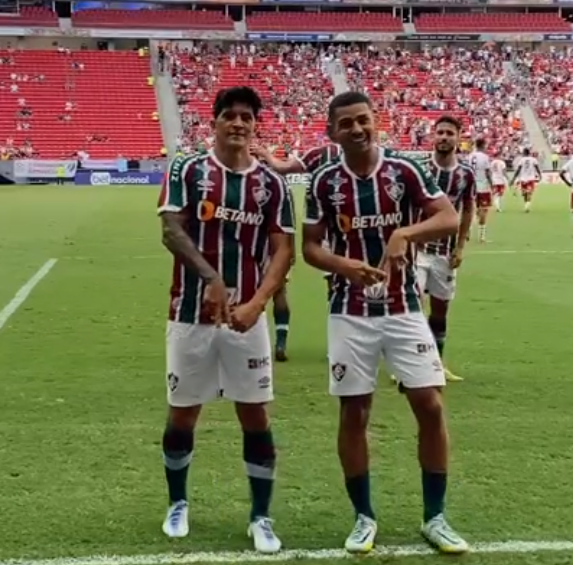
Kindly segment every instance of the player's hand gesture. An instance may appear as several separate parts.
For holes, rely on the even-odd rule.
[[[270,151],[269,151],[263,147],[258,145],[251,145],[250,148],[250,153],[257,158],[261,160],[267,160],[270,155]]]
[[[368,264],[358,260],[352,259],[346,259],[344,266],[340,273],[343,276],[348,279],[351,283],[361,287],[367,287],[375,284],[379,282],[384,281],[386,277],[384,272],[379,268],[373,267]]]
[[[456,248],[452,254],[450,258],[450,268],[455,269],[457,269],[461,264],[463,260],[463,253],[461,249],[457,248]]]
[[[208,283],[205,289],[203,297],[203,306],[211,320],[217,327],[229,323],[230,318],[228,301],[229,297],[227,289],[223,280],[219,276]]]
[[[250,330],[257,322],[264,309],[257,303],[250,301],[251,302],[237,306],[231,310],[230,319],[230,328],[240,333],[244,333]]]
[[[381,264],[382,271],[389,277],[392,271],[401,270],[407,263],[407,259],[406,255],[408,250],[409,244],[401,229],[396,229],[392,234],[387,244]]]

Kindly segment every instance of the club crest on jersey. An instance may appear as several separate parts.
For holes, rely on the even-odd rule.
[[[327,181],[327,185],[332,186],[334,190],[334,194],[338,192],[342,186],[348,182],[348,179],[342,178],[339,171],[336,171],[335,175]]]
[[[380,177],[389,181],[385,187],[387,192],[390,197],[394,202],[399,203],[402,199],[404,195],[405,191],[405,184],[399,181],[401,174],[400,172],[391,166],[384,172]]]
[[[273,193],[268,189],[266,187],[267,178],[264,172],[262,172],[252,178],[258,183],[252,187],[253,197],[258,206],[261,207],[265,205],[270,199]]]

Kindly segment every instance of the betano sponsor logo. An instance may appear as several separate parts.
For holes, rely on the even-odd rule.
[[[337,217],[338,227],[342,232],[347,233],[353,230],[376,228],[397,225],[401,224],[403,216],[402,212],[399,211],[380,215],[370,215],[349,217],[348,215],[340,214]]]
[[[219,220],[256,226],[261,226],[264,220],[264,215],[254,212],[249,212],[216,205],[214,203],[207,200],[202,200],[198,205],[198,218],[202,221]]]

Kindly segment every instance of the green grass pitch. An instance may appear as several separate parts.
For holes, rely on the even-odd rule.
[[[220,401],[206,408],[200,424],[191,476],[192,536],[176,543],[165,539],[160,529],[166,503],[160,445],[165,416],[164,367],[164,334],[171,260],[160,244],[159,222],[155,214],[156,190],[145,188],[16,187],[0,187],[0,311],[49,257],[59,261],[0,331],[0,513],[0,562],[21,557],[33,559],[104,554],[130,555],[195,551],[236,551],[252,547],[245,536],[249,494],[241,460],[241,439],[229,405]],[[506,194],[504,213],[492,215],[487,245],[470,244],[460,274],[458,295],[453,305],[446,351],[448,365],[467,380],[446,390],[453,449],[448,506],[451,523],[472,542],[573,540],[572,480],[573,470],[572,407],[573,232],[568,189],[546,185],[536,192],[531,214],[523,214],[520,199]],[[325,359],[325,288],[320,274],[297,260],[289,287],[292,313],[289,362],[276,367],[276,403],[271,407],[279,453],[279,473],[273,510],[277,531],[288,548],[340,548],[353,523],[336,455],[337,403],[327,395],[327,369]],[[421,502],[413,420],[404,401],[381,372],[371,427],[373,495],[380,522],[379,544],[417,544]],[[517,554],[475,554],[463,560],[473,565],[572,564],[573,552]],[[435,556],[392,558],[392,562],[416,565],[437,561]]]

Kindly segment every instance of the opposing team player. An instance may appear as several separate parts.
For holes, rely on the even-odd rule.
[[[461,124],[455,117],[443,116],[435,124],[434,154],[425,164],[426,169],[460,214],[461,218],[458,233],[420,246],[417,258],[417,274],[420,288],[429,295],[430,310],[428,322],[435,339],[440,356],[443,357],[447,331],[447,318],[449,305],[455,294],[457,269],[462,263],[464,249],[475,212],[475,177],[471,166],[458,160],[456,150],[460,140]],[[462,381],[462,378],[445,369],[446,379],[452,381]]]
[[[493,202],[497,212],[501,212],[502,208],[501,204],[508,182],[506,174],[506,165],[499,153],[498,153],[491,162],[491,172],[493,188]]]
[[[334,273],[335,280],[328,321],[328,344],[330,364],[330,393],[340,398],[338,450],[348,493],[356,514],[355,526],[344,545],[350,552],[369,552],[372,548],[378,530],[370,497],[367,428],[381,353],[402,386],[419,425],[419,460],[421,465],[424,508],[421,531],[425,538],[444,552],[459,553],[467,550],[467,544],[448,524],[444,516],[448,461],[448,439],[441,389],[445,384],[445,376],[432,333],[422,311],[413,262],[413,246],[456,234],[458,227],[458,216],[453,206],[428,175],[414,162],[376,145],[375,120],[370,99],[360,92],[346,92],[335,97],[329,105],[328,118],[334,140],[343,147],[340,159],[326,164],[314,173],[307,195],[303,243],[303,254],[306,262],[318,269]],[[332,239],[331,251],[323,248],[322,243],[327,229]],[[421,209],[427,220],[417,222]]]
[[[475,150],[469,155],[469,162],[474,170],[476,185],[476,199],[478,226],[478,240],[481,244],[486,242],[486,228],[488,215],[492,202],[492,182],[490,161],[489,157],[485,152],[486,144],[484,138],[478,138],[475,143]]]
[[[328,162],[335,159],[340,156],[340,146],[336,144],[333,143],[322,146],[318,146],[309,150],[300,157],[293,157],[287,160],[282,160],[277,158],[267,149],[260,147],[256,147],[252,148],[253,153],[263,160],[278,173],[283,175],[294,174],[311,174],[318,168]],[[278,294],[278,302],[275,298],[275,325],[277,329],[276,345],[276,351],[280,351],[279,345],[286,347],[286,339],[288,331],[288,320],[290,317],[290,312],[286,298],[286,284]],[[327,285],[327,294],[330,294],[333,278],[329,272],[324,274]],[[326,237],[323,243],[324,247],[328,249],[330,243]],[[278,327],[286,327],[286,333],[281,334]],[[281,306],[277,307],[277,302]]]
[[[559,174],[560,178],[569,188],[573,189],[573,157],[564,164]],[[570,196],[570,203],[571,217],[573,222],[573,191],[572,189]]]
[[[523,156],[520,160],[516,171],[512,180],[511,184],[514,185],[517,179],[519,181],[522,195],[524,202],[524,209],[526,213],[529,213],[531,205],[532,197],[537,182],[541,181],[542,175],[538,162],[535,157],[531,156],[529,147],[523,150]]]
[[[236,87],[218,92],[213,108],[215,137],[214,149],[204,155],[176,158],[171,165],[160,198],[158,211],[163,225],[163,243],[174,256],[173,278],[167,332],[167,394],[169,413],[163,440],[164,461],[170,504],[163,526],[164,533],[172,538],[188,535],[187,473],[194,451],[194,431],[203,405],[220,395],[233,401],[243,433],[243,455],[252,498],[249,532],[258,551],[269,553],[278,551],[282,545],[273,530],[269,514],[275,467],[275,449],[266,407],[273,397],[271,350],[264,308],[282,283],[289,269],[293,253],[293,202],[289,191],[282,178],[250,155],[249,145],[261,107],[261,100],[254,90],[246,87]]]

